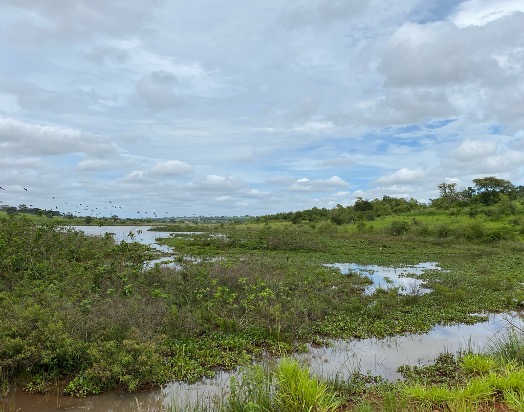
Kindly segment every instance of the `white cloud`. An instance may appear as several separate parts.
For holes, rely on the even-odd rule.
[[[319,179],[298,178],[288,189],[292,191],[307,192],[326,192],[335,190],[336,188],[345,187],[349,186],[349,184],[338,176],[333,176],[325,180]]]
[[[389,175],[383,176],[377,179],[378,184],[379,183],[393,185],[405,184],[415,182],[426,176],[426,172],[421,169],[416,169],[414,170],[406,168],[403,168]]]
[[[497,149],[497,145],[495,142],[491,142],[474,140],[466,140],[460,144],[458,148],[453,152],[453,156],[461,161],[473,162],[471,161],[479,161],[488,156],[495,154]]]
[[[294,127],[294,130],[298,132],[311,133],[325,132],[332,130],[334,126],[331,121],[310,121],[312,122],[307,122],[298,126]]]
[[[133,32],[139,29],[146,19],[150,17],[152,9],[158,4],[160,0],[115,0],[111,1],[99,0],[70,0],[65,2],[58,0],[3,0],[2,6],[6,12],[14,14],[9,26],[14,34],[21,34],[17,40],[34,41],[57,41],[63,43],[67,43],[73,39],[97,37],[101,34],[118,35]]]
[[[177,99],[174,90],[174,88],[177,82],[175,77],[170,73],[162,71],[155,71],[141,78],[137,84],[137,94],[143,99],[147,106],[153,109],[163,109],[171,107],[177,104]]]
[[[112,163],[104,159],[92,158],[87,158],[79,161],[77,165],[77,169],[81,171],[85,171],[89,172],[96,171],[106,170],[111,168]]]
[[[471,179],[486,174],[501,175],[517,184],[523,184],[524,88],[524,18],[521,0],[468,0],[459,2],[370,0],[356,2],[337,0],[252,1],[241,3],[208,0],[173,2],[137,0],[4,0],[0,6],[0,140],[1,185],[11,188],[1,195],[5,202],[50,205],[47,194],[53,192],[57,198],[74,198],[83,203],[111,197],[120,200],[127,214],[164,207],[170,214],[262,214],[352,201],[348,188],[369,198],[404,194],[422,199],[436,195],[436,185],[449,177],[469,186]]]
[[[460,27],[475,26],[483,26],[495,20],[509,16],[517,12],[524,12],[524,3],[520,0],[468,0],[459,4],[454,14],[450,19],[453,23]]]
[[[169,160],[167,161],[159,162],[151,169],[151,173],[156,175],[165,176],[176,176],[185,175],[189,174],[192,170],[192,166],[190,164],[177,160]]]
[[[74,153],[83,153],[103,157],[113,155],[117,152],[117,146],[112,142],[106,139],[83,132],[79,130],[66,127],[44,125],[29,123],[11,118],[0,118],[0,149],[5,153],[46,156],[49,155],[62,155]]]
[[[280,20],[284,27],[291,29],[297,29],[311,27],[321,27],[335,23],[345,23],[358,17],[367,6],[368,1],[349,2],[342,0],[316,0],[307,3],[295,2],[287,5],[283,10]]]
[[[210,175],[206,175],[198,178],[186,186],[191,190],[209,192],[235,192],[240,190],[245,186],[240,180],[230,176]]]

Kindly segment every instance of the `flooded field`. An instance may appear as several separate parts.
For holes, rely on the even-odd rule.
[[[443,352],[455,352],[467,349],[480,350],[512,323],[521,324],[517,314],[492,314],[487,321],[471,325],[436,326],[429,333],[404,335],[384,339],[332,340],[329,347],[308,346],[307,352],[293,355],[309,367],[314,374],[327,378],[337,377],[343,380],[355,372],[368,373],[393,381],[401,378],[396,369],[402,365],[419,365],[429,363]],[[174,405],[184,411],[184,406],[220,395],[227,390],[233,372],[219,372],[213,379],[206,379],[194,384],[173,382],[159,389],[130,393],[119,391],[110,391],[101,395],[80,399],[63,396],[59,390],[46,395],[34,395],[15,389],[1,404],[0,410],[11,411],[39,411],[46,412],[62,410],[73,411],[106,411],[121,412],[133,410],[142,411],[152,411],[167,410]],[[435,262],[426,262],[415,265],[394,268],[374,265],[358,265],[351,263],[339,263],[328,265],[339,269],[342,274],[356,273],[370,278],[372,284],[367,287],[364,293],[371,296],[378,289],[398,288],[399,294],[419,294],[421,298],[430,296],[421,279],[425,271],[441,270]],[[172,261],[176,250],[156,244],[156,237],[171,236],[167,233],[151,232],[147,226],[76,226],[75,229],[81,230],[87,234],[98,235],[112,234],[116,241],[137,241],[152,246],[171,256],[164,258]],[[277,359],[268,358],[264,362],[271,362]]]

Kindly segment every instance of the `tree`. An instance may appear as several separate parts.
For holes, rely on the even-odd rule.
[[[497,178],[493,176],[489,176],[483,178],[473,179],[476,188],[476,192],[481,202],[486,205],[491,205],[496,204],[499,200],[501,195],[504,194],[510,196],[515,188],[511,182],[507,180]]]
[[[357,197],[357,199],[353,207],[355,211],[360,212],[372,211],[373,209],[373,205],[370,201],[360,198],[362,197]]]
[[[439,192],[440,197],[432,202],[434,206],[446,209],[457,203],[460,199],[459,193],[457,191],[457,183],[449,183],[443,182],[437,185]]]

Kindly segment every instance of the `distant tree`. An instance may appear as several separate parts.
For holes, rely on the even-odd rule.
[[[6,206],[8,207],[4,207],[3,209],[7,214],[12,215],[16,214],[18,211],[17,207],[13,206]]]
[[[347,208],[339,204],[338,203],[336,207],[332,210],[330,215],[330,219],[334,224],[339,225],[345,224],[350,222],[351,221],[351,217],[350,210]]]
[[[357,197],[357,199],[353,207],[355,211],[360,212],[370,211],[373,210],[373,205],[371,202],[360,197]]]
[[[432,205],[436,207],[441,208],[447,209],[456,204],[460,200],[460,196],[457,190],[457,183],[449,183],[443,182],[437,185],[439,191],[439,198],[432,201]]]
[[[486,205],[491,205],[495,204],[499,201],[501,194],[511,195],[515,188],[511,182],[507,180],[497,178],[493,176],[483,177],[485,178],[472,179],[475,184],[477,196],[479,197],[480,202]]]

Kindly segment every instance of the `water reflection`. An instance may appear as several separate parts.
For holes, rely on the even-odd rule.
[[[470,325],[437,326],[426,334],[414,334],[383,339],[367,339],[354,341],[340,340],[332,340],[332,347],[310,347],[307,353],[296,356],[306,362],[315,373],[325,377],[333,377],[337,375],[346,379],[353,372],[357,371],[383,377],[389,380],[395,380],[401,377],[396,371],[398,367],[405,364],[413,366],[430,362],[443,352],[454,353],[466,349],[481,350],[498,334],[502,333],[510,326],[507,319],[514,324],[520,325],[520,318],[515,314],[494,314],[489,316],[488,321]]]
[[[379,340],[375,339],[368,339],[352,341],[344,340],[334,340],[331,347],[310,347],[307,353],[294,355],[298,359],[306,363],[315,374],[328,378],[338,377],[342,379],[357,371],[383,377],[389,380],[395,380],[401,377],[396,371],[399,366],[407,364],[412,366],[429,363],[444,351],[453,353],[465,349],[481,350],[498,334],[503,333],[510,325],[506,319],[520,327],[521,321],[517,314],[495,314],[489,316],[488,321],[471,325],[437,326],[428,333],[402,336]],[[26,411],[38,410],[44,412],[62,410],[75,411],[104,411],[123,412],[132,410],[153,411],[165,410],[175,404],[182,410],[189,405],[201,404],[227,391],[232,373],[221,372],[211,379],[207,379],[195,384],[188,384],[181,382],[174,382],[160,389],[135,393],[112,392],[83,399],[74,399],[52,395],[30,395],[23,392],[16,392],[11,400],[11,404],[16,406],[15,410]]]
[[[423,294],[431,291],[423,287],[423,281],[412,277],[413,276],[421,275],[425,270],[440,270],[439,266],[434,262],[426,262],[415,265],[396,268],[373,265],[361,265],[353,263],[342,263],[326,264],[326,266],[333,267],[339,269],[342,274],[356,273],[369,278],[373,283],[365,288],[364,294],[372,295],[377,289],[383,289],[398,288],[400,294]]]
[[[83,232],[87,235],[96,236],[103,236],[108,233],[112,235],[117,242],[125,241],[126,242],[138,242],[152,247],[160,251],[167,253],[173,252],[171,248],[165,245],[161,245],[157,243],[156,239],[162,237],[161,232],[149,231],[151,226],[130,226],[70,226],[74,229]]]

